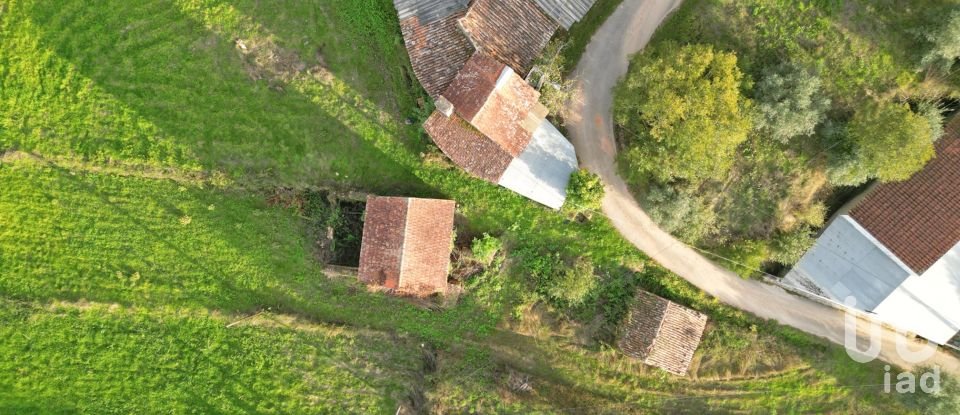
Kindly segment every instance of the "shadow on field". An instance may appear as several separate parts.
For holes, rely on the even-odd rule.
[[[146,3],[115,0],[91,8],[85,1],[69,0],[55,4],[38,2],[29,6],[29,19],[37,28],[41,46],[50,49],[105,91],[194,153],[205,168],[225,170],[242,184],[297,186],[355,184],[377,191],[404,189],[421,191],[427,187],[412,172],[370,141],[374,131],[357,131],[344,123],[340,114],[334,114],[316,103],[318,97],[304,95],[289,85],[250,75],[249,60],[240,51],[236,40],[208,30],[193,17],[182,13],[175,1],[159,0]],[[328,93],[322,97],[331,106],[349,110],[359,104]],[[389,128],[378,122],[369,124],[370,128],[399,131],[397,126]],[[367,56],[368,63],[377,57]]]

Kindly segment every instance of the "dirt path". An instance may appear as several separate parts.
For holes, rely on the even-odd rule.
[[[575,72],[581,91],[580,99],[570,103],[568,130],[575,146],[582,166],[601,176],[607,188],[602,210],[626,239],[665,267],[725,303],[763,318],[772,319],[839,344],[844,343],[844,313],[834,308],[791,294],[779,287],[753,280],[744,280],[728,270],[715,264],[656,226],[631,196],[624,181],[616,174],[615,163],[616,150],[611,111],[613,97],[612,90],[618,79],[626,73],[629,56],[643,48],[661,22],[680,4],[682,0],[629,0],[624,2],[594,35]],[[898,356],[894,341],[900,334],[884,328],[882,338],[881,359],[902,367],[913,366]],[[944,371],[960,374],[960,359],[945,352],[939,352],[926,364],[939,364]],[[867,337],[861,334],[861,341],[866,342]]]

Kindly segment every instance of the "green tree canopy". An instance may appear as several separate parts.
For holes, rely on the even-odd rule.
[[[924,117],[913,112],[906,103],[896,103],[870,103],[857,111],[847,127],[848,138],[853,146],[854,159],[858,169],[868,177],[877,178],[884,182],[903,181],[922,169],[935,155],[933,132],[929,122]]]
[[[791,64],[782,64],[767,69],[755,88],[755,127],[759,132],[784,144],[794,137],[811,135],[818,124],[823,121],[825,112],[829,109],[830,100],[821,93],[821,79],[802,67]]]
[[[617,87],[615,102],[615,116],[617,123],[626,130],[630,148],[624,155],[626,167],[636,174],[651,176],[662,182],[680,179],[695,183],[708,179],[721,177],[731,167],[737,146],[746,139],[751,126],[747,112],[750,102],[741,95],[740,88],[742,76],[734,53],[715,51],[710,45],[690,45],[682,46],[668,42],[636,55],[624,80]]]
[[[921,66],[939,68],[945,70],[949,70],[960,57],[960,8],[957,8],[947,15],[940,26],[922,32],[920,36],[930,44],[929,48],[924,55],[921,62]]]

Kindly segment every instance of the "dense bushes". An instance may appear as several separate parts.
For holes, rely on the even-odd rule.
[[[486,233],[485,233],[480,237],[473,239],[471,247],[471,252],[475,260],[486,266],[492,264],[497,254],[503,250],[503,244],[501,240]]]
[[[575,307],[583,303],[589,294],[597,286],[597,278],[594,272],[594,263],[587,257],[579,257],[567,259],[556,253],[545,253],[526,248],[514,251],[513,256],[518,262],[518,270],[526,275],[535,285],[535,290],[540,298],[556,306],[565,307]]]
[[[574,216],[585,213],[588,217],[591,212],[599,211],[601,207],[601,203],[605,193],[602,181],[599,176],[585,169],[580,169],[571,175],[567,190],[567,197],[562,210],[568,214]]]
[[[937,69],[948,72],[960,57],[960,8],[952,11],[943,21],[938,27],[926,28],[920,33],[920,37],[924,40],[928,42],[929,46],[921,61],[921,66],[925,67]]]
[[[796,262],[811,245],[828,209],[824,204],[838,187],[865,183],[871,180],[902,181],[923,167],[933,154],[933,143],[942,133],[942,109],[936,104],[940,96],[960,94],[942,69],[917,72],[921,55],[927,54],[925,70],[935,66],[931,61],[956,63],[960,17],[947,4],[934,4],[927,8],[906,9],[889,5],[873,7],[856,2],[840,8],[831,2],[797,3],[771,5],[761,1],[747,0],[740,2],[686,2],[658,32],[650,45],[632,59],[629,71],[616,92],[614,114],[621,147],[620,170],[653,220],[683,241],[748,265]],[[901,28],[876,34],[874,25],[881,21]],[[726,263],[736,270],[741,265]]]

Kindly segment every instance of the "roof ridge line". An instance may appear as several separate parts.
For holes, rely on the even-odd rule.
[[[404,230],[402,235],[399,255],[400,259],[397,286],[397,291],[402,291],[402,283],[404,279],[404,271],[405,249],[409,227],[409,219],[411,203],[411,198],[407,196],[404,200],[406,204],[403,219],[404,222],[403,227]]]

